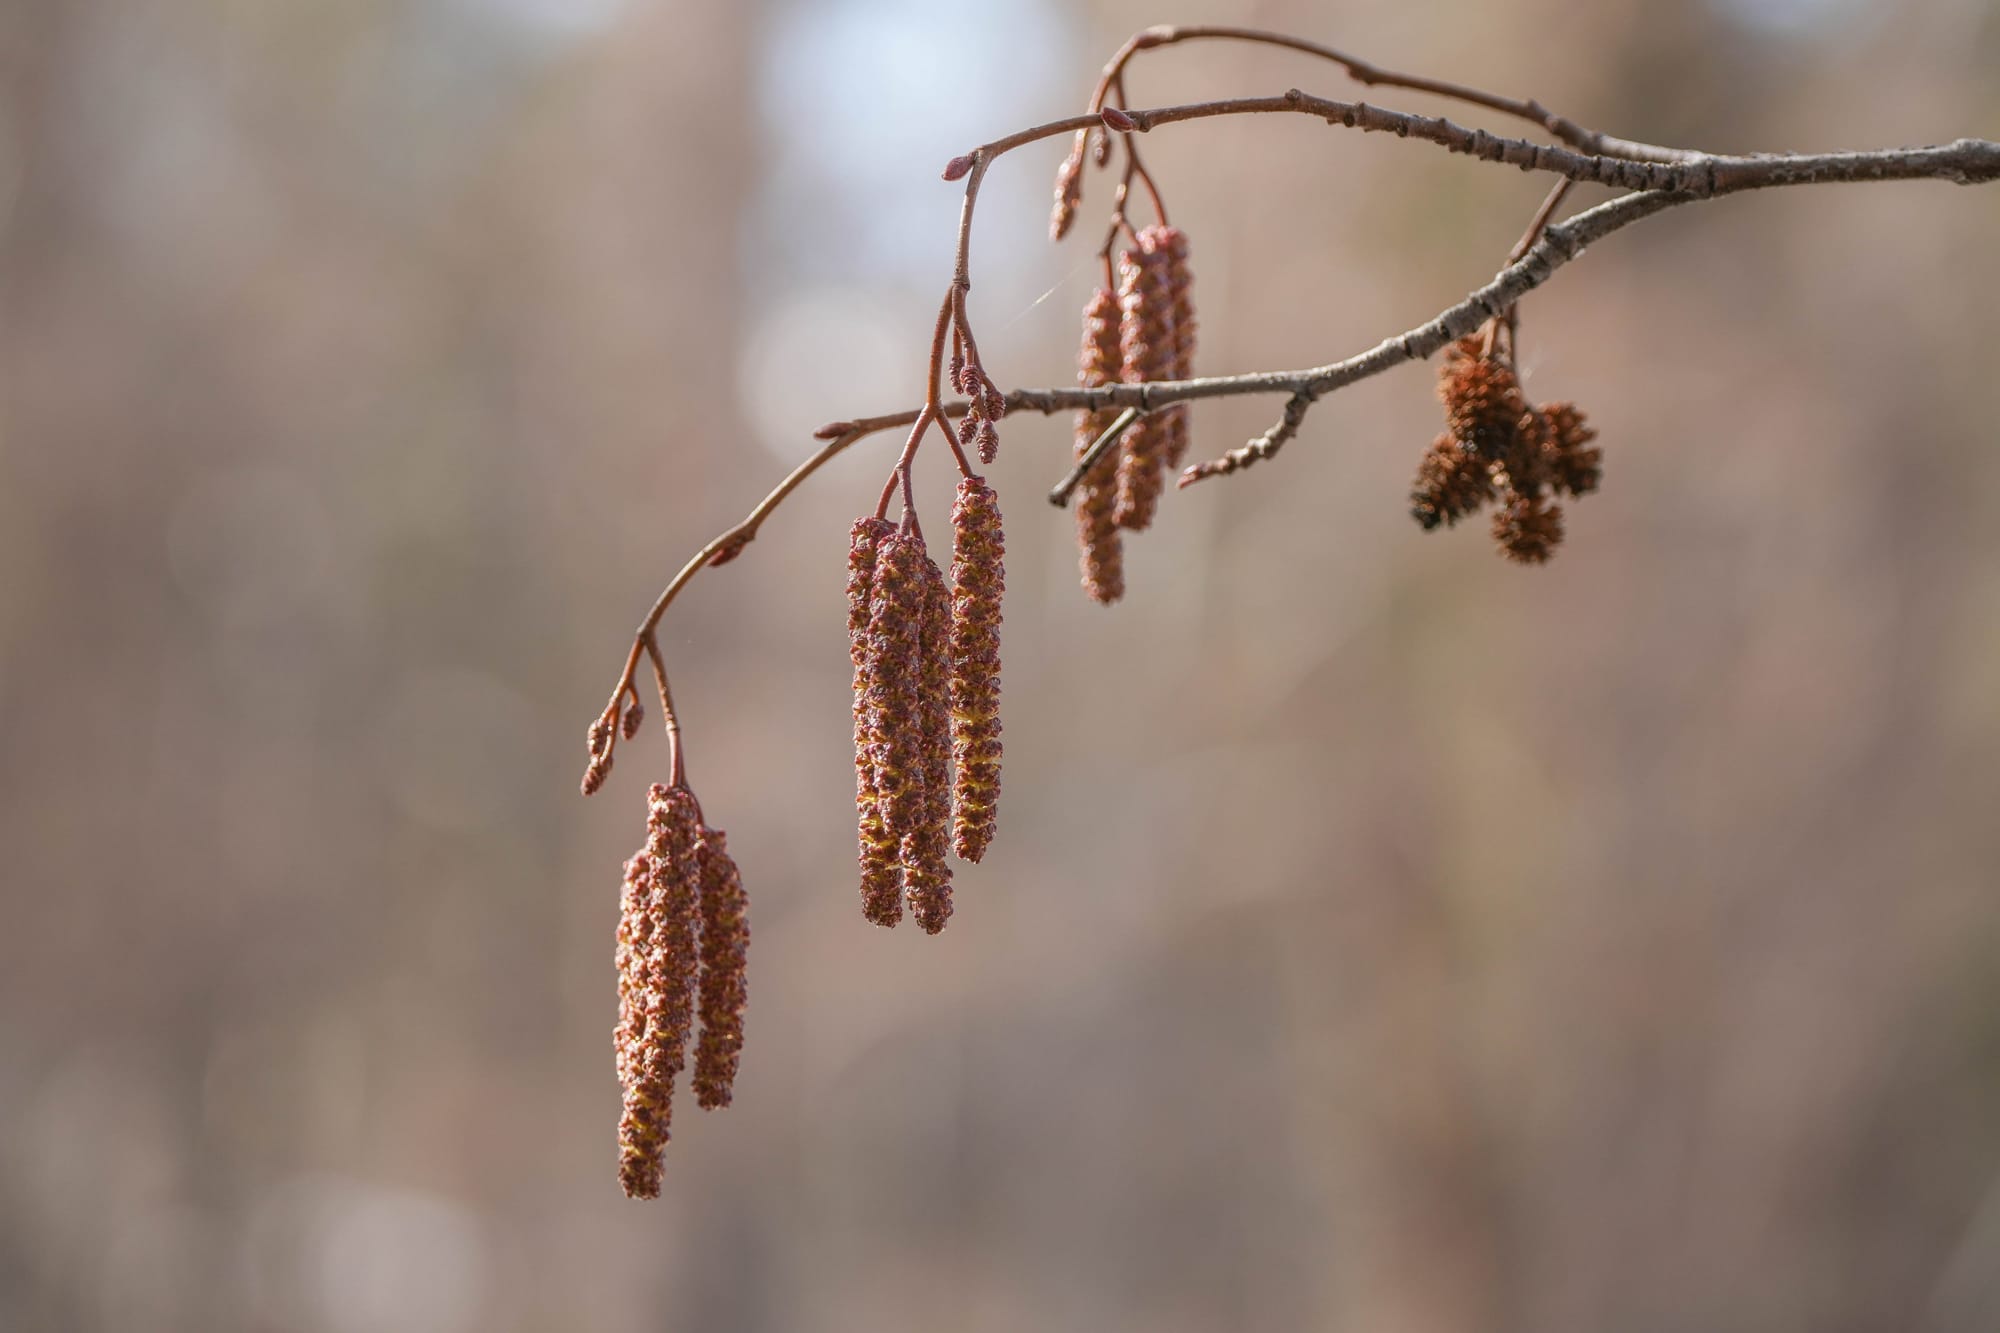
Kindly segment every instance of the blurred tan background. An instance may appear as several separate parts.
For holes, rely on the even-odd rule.
[[[1917,184],[1743,197],[1676,212],[1607,241],[1527,305],[1523,346],[1533,396],[1580,399],[1602,429],[1608,476],[1545,571],[1504,566],[1478,526],[1426,537],[1404,516],[1407,479],[1437,424],[1428,368],[1410,368],[1327,399],[1280,462],[1170,498],[1110,613],[1077,592],[1071,522],[1039,498],[1067,458],[1067,422],[1015,419],[992,475],[1008,507],[1007,772],[1000,837],[941,939],[865,926],[854,893],[842,552],[895,444],[860,446],[791,501],[737,565],[700,578],[664,626],[699,791],[753,892],[750,1032],[733,1111],[681,1114],[661,1203],[627,1203],[614,1183],[611,948],[619,877],[666,749],[650,730],[594,801],[576,797],[583,742],[639,614],[674,567],[802,456],[819,421],[910,403],[959,205],[937,169],[978,139],[1071,111],[1115,42],[1143,23],[1218,17],[1301,31],[1399,66],[1533,96],[1609,132],[1721,150],[1857,148],[2000,135],[2000,8],[1989,0],[1060,5],[1044,0],[777,0],[741,5],[594,0],[7,0],[0,32],[0,1329],[29,1330],[1348,1330],[1375,1332],[2000,1329],[2000,211],[2000,190]],[[1415,145],[1298,122],[1193,124],[1147,141],[1177,221],[1191,233],[1208,372],[1333,360],[1425,318],[1492,274],[1544,184]],[[973,309],[989,363],[1007,387],[1068,380],[1090,244],[1043,240],[1053,143],[997,167],[979,212]],[[1130,79],[1140,104],[1351,84],[1299,57],[1217,45],[1149,56]],[[1265,426],[1275,402],[1197,408],[1197,450],[1216,452]]]

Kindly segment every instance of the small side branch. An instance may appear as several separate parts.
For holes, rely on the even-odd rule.
[[[1075,489],[1108,450],[1114,447],[1120,438],[1143,414],[1142,409],[1136,406],[1125,409],[1087,448],[1077,459],[1071,470],[1049,493],[1048,498],[1053,505],[1059,508],[1066,507]]]
[[[1316,395],[1309,389],[1301,389],[1288,399],[1278,421],[1263,433],[1240,447],[1211,460],[1188,467],[1176,482],[1179,489],[1210,477],[1227,475],[1273,456],[1297,434]]]

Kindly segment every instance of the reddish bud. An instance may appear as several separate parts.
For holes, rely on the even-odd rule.
[[[946,165],[942,173],[942,179],[948,182],[962,179],[972,170],[975,160],[972,155],[962,155],[953,158]]]

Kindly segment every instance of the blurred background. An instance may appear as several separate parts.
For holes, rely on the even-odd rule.
[[[878,436],[815,477],[736,564],[698,579],[664,623],[695,784],[754,895],[749,1036],[733,1111],[681,1113],[659,1204],[618,1195],[611,950],[620,875],[666,746],[649,730],[593,801],[576,796],[584,742],[641,612],[686,554],[749,508],[830,419],[910,405],[960,203],[937,170],[974,141],[1072,111],[1116,42],[1148,22],[1223,19],[1299,31],[1399,67],[1531,96],[1608,132],[1718,150],[1841,149],[2000,135],[2000,6],[1989,0],[1249,4],[888,0],[7,0],[0,25],[0,1328],[11,1330],[1533,1330],[1991,1330],[2000,1326],[2000,574],[2000,191],[1923,183],[1744,196],[1675,212],[1604,242],[1525,306],[1522,350],[1533,397],[1578,399],[1601,428],[1608,475],[1546,570],[1504,565],[1478,523],[1426,537],[1405,516],[1408,477],[1438,425],[1430,368],[1408,368],[1330,397],[1279,462],[1169,498],[1110,612],[1079,594],[1071,521],[1040,498],[1067,463],[1066,420],[1014,419],[992,475],[1010,517],[1002,832],[940,939],[864,925],[855,890],[843,555],[896,443]],[[1299,121],[1206,122],[1152,135],[1146,150],[1193,248],[1205,372],[1294,367],[1343,357],[1428,317],[1492,275],[1545,185],[1428,148]],[[1005,159],[984,190],[973,254],[975,327],[1005,387],[1069,382],[1091,242],[1045,242],[1056,142]],[[1300,56],[1213,44],[1147,55],[1130,75],[1136,104],[1352,85]],[[1263,429],[1274,401],[1197,407],[1197,457]],[[919,474],[933,516],[950,485],[934,458]]]

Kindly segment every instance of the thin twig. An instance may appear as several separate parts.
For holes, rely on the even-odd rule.
[[[1279,420],[1264,432],[1240,447],[1211,460],[1190,466],[1184,470],[1177,482],[1177,489],[1214,476],[1227,475],[1273,456],[1298,433],[1308,410],[1318,395],[1309,387],[1301,389],[1288,398]]]
[[[1508,263],[1518,262],[1541,235],[1576,182],[1572,178],[1564,177],[1556,182],[1534,215],[1521,237],[1510,251],[1508,257]]]
[[[1164,25],[1143,30],[1129,39],[1108,62],[1090,104],[1092,111],[1102,107],[1106,89],[1121,77],[1125,66],[1139,51],[1196,40],[1234,40],[1290,49],[1336,63],[1363,85],[1397,87],[1456,100],[1534,123],[1562,141],[1590,153],[1642,161],[1670,163],[1700,158],[1701,153],[1619,138],[1591,130],[1548,110],[1535,100],[1515,98],[1448,81],[1390,71],[1326,45],[1282,33],[1228,25]]]
[[[1077,458],[1071,470],[1048,494],[1049,501],[1058,508],[1066,507],[1074,490],[1105,453],[1114,446],[1127,429],[1144,414],[1137,406],[1126,408]]]
[[[669,787],[686,787],[684,747],[680,723],[673,704],[669,681],[663,658],[655,637],[649,636],[645,641],[645,647],[652,666],[665,729],[669,744]]]

